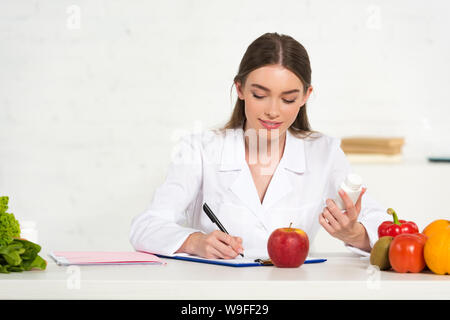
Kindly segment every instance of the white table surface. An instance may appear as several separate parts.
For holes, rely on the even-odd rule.
[[[36,270],[18,273],[0,274],[0,299],[139,299],[174,300],[195,299],[214,300],[218,299],[251,300],[265,299],[269,300],[330,299],[450,299],[450,275],[437,275],[427,271],[420,273],[397,273],[393,271],[379,271],[369,264],[369,261],[351,253],[334,253],[312,254],[310,256],[328,258],[327,262],[314,264],[304,264],[298,268],[277,268],[272,266],[239,268],[167,259],[161,259],[168,263],[164,265],[134,265],[76,266],[68,267],[58,266],[47,254],[41,252],[41,256],[49,262],[46,271]]]

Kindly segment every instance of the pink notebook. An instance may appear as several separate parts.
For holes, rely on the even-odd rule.
[[[98,265],[113,264],[117,265],[134,264],[167,264],[158,257],[152,254],[144,252],[118,252],[96,251],[52,251],[49,255],[59,265]]]

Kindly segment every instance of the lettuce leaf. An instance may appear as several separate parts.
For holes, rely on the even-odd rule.
[[[25,252],[25,250],[22,244],[20,243],[14,243],[14,239],[11,244],[6,246],[0,247],[0,253],[9,265],[13,266],[17,266],[18,265],[22,262],[22,258],[19,256]]]
[[[38,254],[41,249],[41,246],[25,239],[19,238],[21,233],[20,226],[13,213],[7,213],[8,207],[9,197],[5,196],[0,196],[0,273],[18,272],[30,270],[34,268],[44,270],[47,264],[45,260],[41,258]]]
[[[35,268],[37,269],[44,270],[46,269],[47,263],[43,258],[38,255],[38,253],[41,249],[41,246],[30,241],[23,239],[15,239],[8,245],[0,246],[0,273],[18,272],[31,270]]]

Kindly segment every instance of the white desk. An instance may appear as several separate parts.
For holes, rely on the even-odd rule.
[[[60,267],[45,253],[41,254],[49,263],[45,271],[31,271],[19,273],[0,274],[0,299],[155,299],[159,300],[202,299],[268,300],[329,299],[450,299],[450,275],[435,275],[429,271],[418,274],[403,274],[390,271],[377,272],[368,262],[350,253],[327,253],[312,256],[328,258],[327,262],[315,264],[305,264],[298,268],[287,269],[270,266],[238,268],[166,259],[167,265],[145,265]]]

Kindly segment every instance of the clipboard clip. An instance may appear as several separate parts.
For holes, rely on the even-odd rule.
[[[272,259],[256,259],[253,261],[261,264],[264,265],[273,265],[272,261],[270,260]]]

